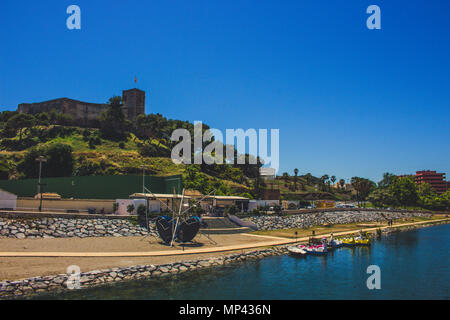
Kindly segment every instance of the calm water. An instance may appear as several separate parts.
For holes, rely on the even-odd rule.
[[[450,224],[391,234],[374,242],[371,248],[341,248],[325,257],[316,257],[296,258],[287,256],[275,257],[181,275],[171,279],[163,279],[128,282],[105,287],[74,291],[56,295],[42,295],[39,299],[217,299],[365,299],[450,299],[450,256],[449,252],[450,238]],[[381,269],[381,290],[367,290],[366,281],[369,276],[366,272],[369,265],[378,265]]]

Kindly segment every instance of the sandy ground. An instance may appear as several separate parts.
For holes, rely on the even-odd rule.
[[[137,265],[160,264],[198,259],[203,258],[217,257],[227,255],[234,252],[228,251],[229,252],[197,254],[182,256],[167,256],[139,258],[101,258],[97,257],[93,258],[0,258],[0,282],[4,280],[17,280],[40,276],[54,275],[59,274],[65,274],[68,266],[75,265],[80,266],[81,272],[85,272],[100,269],[108,269],[116,267],[125,267]],[[248,250],[241,250],[237,252],[250,251]]]
[[[134,252],[183,250],[175,241],[176,249],[163,244],[160,240],[153,237],[105,237],[103,238],[86,238],[82,239],[78,238],[34,239],[24,239],[0,238],[0,251],[3,252]],[[195,244],[186,244],[185,249],[186,253],[191,249],[217,247],[244,244],[251,242],[267,241],[267,238],[251,237],[244,234],[233,234],[231,235],[211,235],[210,238],[218,244],[215,244],[203,235],[195,238]]]
[[[32,258],[28,257],[12,258],[0,257],[0,280],[15,280],[33,277],[66,273],[67,267],[73,265],[78,265],[82,272],[117,267],[123,267],[144,264],[160,264],[211,257],[216,257],[231,254],[232,250],[227,252],[179,255],[175,256],[143,257],[118,257],[72,258]],[[179,245],[174,249],[162,244],[156,239],[152,237],[128,237],[114,238],[89,238],[81,239],[77,238],[65,239],[20,239],[0,238],[0,251],[9,252],[131,252],[175,250],[179,251],[183,249]],[[196,238],[197,244],[184,247],[187,254],[190,249],[216,247],[263,242],[269,239],[265,237],[253,237],[244,235],[235,234],[231,235],[210,235],[217,244],[212,243],[209,239],[204,236]]]

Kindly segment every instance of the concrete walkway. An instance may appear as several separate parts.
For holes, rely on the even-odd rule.
[[[170,256],[211,253],[223,252],[256,248],[265,247],[276,246],[308,241],[310,237],[303,237],[296,240],[295,239],[249,234],[242,234],[251,237],[263,237],[268,239],[268,241],[260,242],[256,242],[240,245],[232,245],[228,246],[207,248],[189,249],[182,251],[182,249],[161,251],[139,252],[95,252],[85,253],[81,252],[77,253],[65,252],[0,252],[0,257],[86,257],[145,257]],[[447,219],[443,219],[401,224],[394,225],[392,228],[396,228],[410,226],[434,223],[439,222],[450,221],[448,217]],[[384,229],[391,228],[388,226],[383,227],[363,228],[362,231],[367,232],[375,231],[378,229]],[[361,229],[356,229],[332,234],[336,236],[350,234],[358,231]],[[331,234],[322,234],[321,235],[317,235],[314,237],[329,237]]]

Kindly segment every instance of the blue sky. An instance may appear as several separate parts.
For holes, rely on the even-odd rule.
[[[111,95],[121,95],[122,90],[134,87],[134,76],[138,78],[138,87],[147,92],[147,112],[160,113],[170,118],[193,121],[200,120],[215,128],[255,128],[280,129],[280,173],[298,168],[301,174],[309,172],[315,175],[328,174],[347,179],[357,175],[380,181],[383,172],[402,174],[424,169],[438,170],[449,175],[450,39],[450,2],[446,0],[418,1],[343,0],[317,1],[174,0],[154,1],[17,1],[1,0],[0,5],[0,110],[15,109],[21,102],[35,102],[65,97],[91,102],[105,102]],[[66,9],[71,3],[81,7],[82,30],[71,31],[66,28]],[[382,30],[366,29],[366,9],[371,3],[381,7]]]

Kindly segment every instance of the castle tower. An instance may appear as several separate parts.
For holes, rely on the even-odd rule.
[[[139,114],[145,114],[145,91],[134,88],[129,90],[124,90],[123,93],[124,112],[128,119],[134,122]]]

